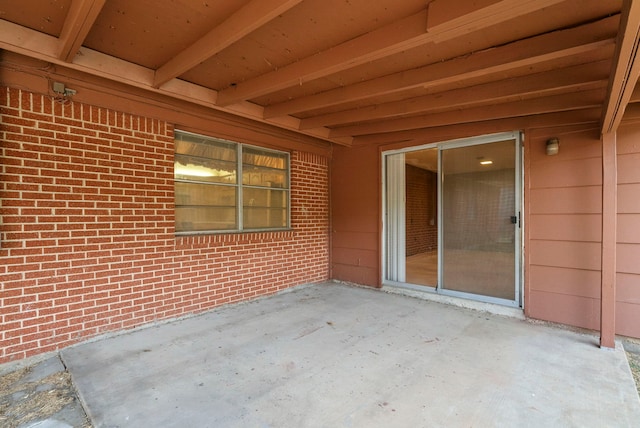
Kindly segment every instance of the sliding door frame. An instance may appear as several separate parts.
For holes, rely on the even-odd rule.
[[[523,177],[522,144],[523,138],[522,133],[514,131],[440,142],[382,152],[382,254],[382,284],[413,290],[435,293],[445,296],[464,298],[482,302],[499,304],[504,306],[524,308],[523,293],[523,243],[524,229],[523,200],[524,192]],[[515,162],[515,214],[518,218],[518,223],[514,235],[515,257],[514,255],[515,271],[514,285],[515,291],[514,301],[483,295],[463,292],[442,288],[443,280],[443,235],[442,230],[443,226],[442,161],[442,151],[450,149],[492,143],[507,140],[514,140]],[[387,185],[387,156],[434,148],[438,149],[437,193],[438,203],[438,279],[436,287],[406,283],[402,280],[391,280],[389,275],[390,269],[390,246],[389,211]],[[405,264],[405,259],[400,262]],[[396,204],[399,198],[395,198]],[[406,237],[402,237],[403,243]]]
[[[467,298],[486,303],[494,303],[506,306],[517,307],[523,307],[522,296],[522,242],[523,230],[522,217],[523,188],[522,183],[521,132],[507,132],[438,143],[438,150],[438,261],[438,279],[436,291],[440,294],[447,296]],[[514,234],[514,277],[514,300],[503,299],[485,295],[464,292],[443,288],[444,261],[443,256],[444,234],[441,230],[444,226],[443,218],[444,198],[443,192],[442,155],[445,150],[493,143],[507,140],[514,140],[515,174],[514,192],[515,200],[515,209],[513,214],[518,218]]]

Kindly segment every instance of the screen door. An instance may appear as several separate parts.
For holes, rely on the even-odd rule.
[[[515,136],[508,139],[479,144],[471,141],[469,145],[442,146],[440,164],[441,182],[441,253],[439,287],[446,292],[469,294],[486,297],[490,300],[497,299],[518,302],[518,268],[519,224],[518,161],[519,139]]]

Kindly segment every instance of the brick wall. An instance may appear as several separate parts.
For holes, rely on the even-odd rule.
[[[48,97],[15,89],[1,88],[0,219],[0,363],[58,349],[98,334],[206,310],[224,303],[235,302],[272,293],[291,286],[328,279],[328,160],[322,156],[294,151],[291,157],[292,231],[180,237],[174,237],[173,188],[173,128],[169,123],[78,103],[61,104]]]
[[[436,174],[432,172],[407,164],[406,167],[406,255],[409,256],[430,251],[437,250],[437,188],[435,178]]]

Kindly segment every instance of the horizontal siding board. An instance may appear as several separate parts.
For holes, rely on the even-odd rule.
[[[359,232],[368,232],[377,231],[378,227],[378,218],[375,214],[378,207],[372,207],[369,209],[365,209],[361,211],[342,209],[332,209],[332,222],[335,228],[340,231]]]
[[[622,273],[640,274],[640,244],[619,244],[617,246],[617,272]]]
[[[530,193],[531,214],[600,214],[602,206],[601,186],[583,186],[585,187],[532,189]]]
[[[546,215],[532,215],[529,224],[531,239],[538,240],[556,240],[571,241],[600,242],[602,234],[601,231],[601,215],[597,214],[576,215],[574,214],[550,214]]]
[[[619,129],[617,136],[617,153],[620,155],[625,154],[636,153],[640,153],[640,127],[636,125],[622,125]]]
[[[341,231],[332,233],[332,248],[348,248],[377,250],[378,244],[378,239],[377,234],[369,232]]]
[[[640,183],[640,153],[633,153],[631,154],[625,154],[617,156],[618,164],[618,184],[636,183]]]
[[[601,276],[599,271],[532,265],[530,269],[531,288],[536,291],[578,296],[596,299],[600,299],[600,288]]]
[[[591,270],[600,270],[601,262],[600,251],[601,243],[554,241],[532,240],[530,246],[530,261],[531,265],[549,266]]]
[[[640,304],[634,304],[622,302],[618,302],[616,306],[616,334],[632,337],[640,337],[640,313]]]
[[[619,214],[640,213],[640,183],[631,183],[627,184],[618,184],[618,200],[617,202]],[[639,164],[638,168],[640,168]]]
[[[533,318],[575,326],[590,329],[599,329],[599,323],[600,315],[599,299],[537,291],[533,290],[530,294],[530,299],[528,315]]]
[[[640,214],[618,214],[617,219],[617,243],[623,243],[636,244],[640,243]],[[640,251],[636,256],[640,262]]]
[[[635,304],[640,305],[640,275],[632,274],[618,273],[616,277],[617,284],[616,297],[617,301],[620,302]],[[640,317],[636,322],[640,325]]]
[[[374,268],[378,267],[377,253],[376,251],[368,250],[362,250],[350,248],[334,248],[332,256],[334,263],[338,263],[344,265],[360,267],[359,266]]]
[[[602,162],[601,158],[590,158],[586,159],[582,159],[563,161],[538,162],[531,171],[530,184],[531,188],[554,188],[584,186],[599,186],[602,182]]]
[[[332,274],[333,278],[339,278],[340,281],[344,281],[362,285],[377,286],[378,282],[378,270],[362,266],[355,266],[345,265],[338,263],[332,263]]]

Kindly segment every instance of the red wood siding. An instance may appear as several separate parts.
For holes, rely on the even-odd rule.
[[[616,333],[627,336],[640,337],[640,123],[624,125],[619,129],[617,141],[618,157],[618,191],[617,242]]]
[[[529,176],[524,178],[531,197],[526,206],[530,213],[528,225],[529,241],[524,243],[528,257],[528,274],[529,300],[525,302],[527,315],[535,318],[558,322],[591,329],[599,328],[601,212],[601,180],[602,174],[601,142],[595,130],[560,135],[560,150],[557,156],[546,156],[545,151],[546,140],[557,135],[538,131],[529,143]]]
[[[601,239],[602,233],[601,142],[595,131],[562,135],[559,155],[551,157],[544,155],[544,143],[552,134],[538,134],[531,142],[529,189],[530,199],[528,206],[530,213],[528,228],[530,240],[527,244],[528,260],[528,284],[530,295],[526,312],[530,317],[598,330],[600,319],[600,291]],[[618,161],[618,207],[616,301],[616,334],[640,338],[640,196],[640,123],[628,123],[620,128],[617,137]]]
[[[331,217],[332,227],[332,252],[331,256],[332,278],[343,281],[372,286],[378,286],[380,282],[379,215],[381,208],[379,194],[381,186],[379,179],[379,153],[376,147],[370,146],[349,148],[336,146],[332,160],[331,194],[332,202]]]
[[[79,103],[60,104],[43,95],[2,87],[0,101],[2,109],[0,159],[1,236],[0,259],[0,363],[54,350],[102,333],[136,326],[154,321],[200,312],[219,305],[267,295],[290,286],[328,280],[329,160],[323,156],[293,150],[291,158],[291,183],[292,227],[290,231],[182,237],[174,236],[173,187],[173,127],[170,123]]]

